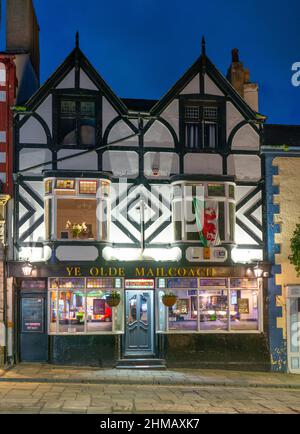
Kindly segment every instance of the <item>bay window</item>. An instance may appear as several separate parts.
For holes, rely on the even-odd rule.
[[[119,333],[123,332],[123,297],[122,282],[120,278],[49,278],[49,334],[92,334]],[[114,308],[110,307],[107,300],[111,292],[117,290],[121,296],[120,304]]]
[[[110,181],[103,179],[99,180],[83,179],[64,179],[54,178],[45,180],[45,240],[56,240],[107,241],[109,236],[110,204]]]
[[[233,183],[227,182],[218,182],[196,181],[192,182],[186,181],[177,181],[173,183],[172,214],[174,238],[174,242],[185,242],[198,243],[205,247],[213,246],[225,243],[234,243],[235,233],[235,202],[234,193],[235,187]]]

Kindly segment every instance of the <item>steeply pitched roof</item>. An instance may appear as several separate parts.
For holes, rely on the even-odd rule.
[[[122,101],[126,106],[129,110],[140,112],[149,112],[152,108],[158,101],[158,100],[143,99],[139,99],[121,98]]]
[[[265,124],[264,129],[264,145],[269,146],[281,145],[296,146],[300,146],[300,125],[292,125],[270,124]]]
[[[52,89],[78,64],[88,76],[99,88],[112,104],[117,111],[125,113],[127,109],[123,102],[121,100],[112,90],[103,79],[91,64],[87,58],[77,46],[67,57],[64,61],[39,89],[26,103],[27,107],[32,110],[36,108]]]
[[[256,119],[257,115],[234,88],[225,76],[220,73],[220,72],[205,54],[202,54],[191,66],[185,73],[172,87],[162,98],[158,100],[151,110],[151,113],[156,115],[162,112],[174,97],[180,93],[190,80],[191,80],[199,73],[206,73],[209,77],[224,94],[225,95],[230,97],[234,103],[239,109],[246,119]]]

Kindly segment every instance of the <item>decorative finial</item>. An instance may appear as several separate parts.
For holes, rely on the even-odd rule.
[[[204,56],[205,58],[206,54],[206,43],[204,35],[202,37],[202,54],[201,52],[202,56]]]
[[[75,43],[76,48],[79,48],[79,33],[77,30],[76,34]]]

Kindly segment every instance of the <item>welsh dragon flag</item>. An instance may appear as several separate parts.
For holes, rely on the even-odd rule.
[[[214,201],[205,201],[198,198],[194,198],[193,201],[195,212],[196,222],[199,233],[200,240],[204,247],[212,247],[218,245],[220,242],[218,230],[218,202]]]

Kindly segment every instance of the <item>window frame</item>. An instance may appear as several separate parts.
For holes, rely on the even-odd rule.
[[[65,242],[69,243],[74,242],[86,243],[109,242],[110,237],[111,217],[111,181],[105,178],[78,178],[72,177],[66,178],[57,176],[55,177],[48,177],[44,179],[44,186],[51,180],[53,188],[50,193],[45,191],[44,203],[48,202],[47,206],[44,205],[44,218],[47,223],[47,228],[45,225],[45,242]],[[57,232],[57,223],[58,201],[62,199],[83,200],[94,200],[96,204],[96,235],[93,239],[79,238],[61,238]],[[96,192],[94,195],[87,193],[80,193],[80,181],[94,181],[97,183]],[[56,189],[56,182],[61,179],[66,179],[74,181],[74,189]],[[103,228],[103,223],[99,218],[98,206],[102,207],[103,203],[105,203],[107,213],[106,232]],[[46,210],[51,211],[51,214],[46,215]],[[61,194],[56,194],[57,190],[61,191]],[[103,233],[106,233],[106,237],[103,239]],[[107,184],[109,188],[107,195]],[[49,238],[46,237],[47,233],[49,234]]]
[[[226,128],[226,100],[224,97],[208,95],[205,96],[192,94],[193,95],[179,95],[179,124],[180,132],[179,132],[181,147],[185,154],[194,152],[199,153],[218,153],[227,151]],[[186,123],[185,118],[185,107],[190,105],[193,106],[199,106],[202,113],[204,107],[214,107],[218,108],[217,133],[217,146],[214,148],[203,145],[203,147],[195,148],[187,147],[186,140],[186,134],[185,127]]]
[[[226,286],[201,286],[199,282],[197,288],[159,288],[158,277],[156,280],[156,298],[155,302],[156,306],[156,333],[159,334],[260,334],[264,332],[264,320],[263,289],[262,278],[257,278],[257,288],[243,287],[232,287],[230,283],[232,278],[226,277]],[[176,294],[176,291],[185,290],[187,291],[192,289],[196,291],[197,297],[197,329],[194,330],[190,329],[169,329],[169,319],[168,308],[160,301],[161,293],[167,293],[171,291]],[[215,289],[227,291],[227,308],[226,310],[227,314],[226,329],[215,330],[213,329],[201,329],[199,302],[200,299],[199,294],[202,290],[207,291]],[[235,329],[231,327],[231,319],[230,315],[231,297],[232,291],[239,291],[237,290],[243,291],[248,290],[257,291],[257,329]],[[160,313],[163,313],[164,318],[163,319],[166,326],[166,330],[161,330],[160,323],[161,320]],[[207,278],[207,280],[214,280],[214,278]],[[160,311],[163,306],[164,311],[160,312]]]
[[[85,277],[79,279],[84,279],[85,283],[84,288],[51,288],[50,281],[53,278],[48,278],[48,308],[47,329],[48,335],[60,335],[58,336],[69,335],[73,336],[80,335],[117,335],[124,334],[124,323],[125,325],[124,316],[124,299],[125,295],[124,286],[124,278],[119,277],[116,279],[120,279],[121,283],[121,287],[119,288],[116,287],[112,288],[88,288],[87,281],[89,278]],[[121,297],[120,303],[116,309],[112,308],[112,331],[88,331],[87,322],[87,294],[91,292],[98,290],[109,292],[116,291],[120,293]],[[59,293],[69,291],[77,291],[80,289],[84,294],[84,331],[71,332],[59,331],[59,317],[58,313],[59,303]],[[52,293],[56,294],[55,308],[56,312],[55,331],[51,331],[51,300]],[[121,327],[119,331],[116,326],[118,321],[118,308],[121,313]]]
[[[55,89],[53,92],[53,125],[53,136],[56,149],[82,149],[99,147],[101,143],[102,131],[102,118],[101,114],[102,110],[102,99],[101,95],[98,91],[90,90],[62,89]],[[95,102],[95,144],[82,144],[80,130],[78,127],[81,117],[80,112],[76,110],[75,118],[76,120],[76,144],[72,145],[68,145],[60,143],[60,130],[61,114],[60,105],[62,100],[68,100],[75,101],[77,108],[80,102],[88,101]],[[70,117],[72,120],[74,117]]]
[[[196,187],[197,186],[204,186],[204,196],[206,201],[215,201],[219,204],[220,202],[224,203],[224,224],[223,228],[225,236],[223,240],[220,238],[220,245],[229,244],[235,244],[235,231],[234,231],[236,223],[236,200],[229,196],[229,186],[233,186],[235,191],[236,186],[234,182],[226,181],[188,181],[183,180],[181,181],[177,181],[171,184],[173,190],[181,186],[181,197],[177,193],[175,198],[172,194],[172,213],[173,235],[173,243],[188,243],[190,244],[199,243],[199,236],[195,236],[196,239],[188,238],[186,228],[187,223],[191,223],[186,221],[184,207],[185,205],[183,193],[186,186]],[[181,214],[181,222],[177,222],[177,225],[181,227],[180,234],[181,232],[181,239],[176,239],[175,222],[173,218],[175,214],[174,209],[174,203],[179,203],[184,204],[178,207]],[[208,195],[208,186],[212,184],[223,184],[225,187],[225,196],[212,196]],[[232,203],[235,211],[234,214],[233,222],[230,221],[230,205]],[[231,234],[231,223],[233,223],[233,239],[230,238]],[[220,228],[218,228],[219,232],[220,235]],[[193,231],[188,233],[194,233]]]

